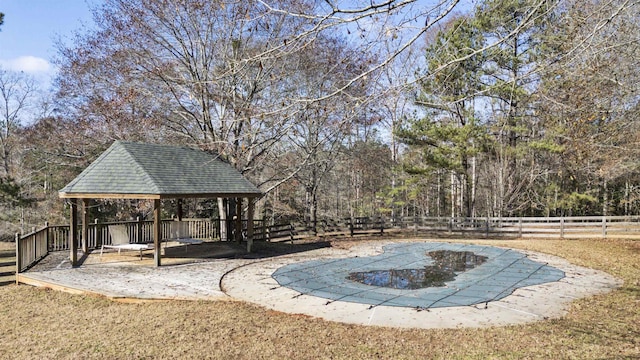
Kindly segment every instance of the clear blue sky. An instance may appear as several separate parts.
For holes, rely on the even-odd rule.
[[[56,72],[50,63],[56,52],[53,41],[58,37],[69,38],[73,31],[82,27],[84,25],[91,26],[92,20],[88,4],[99,4],[99,0],[0,0],[0,12],[4,13],[4,23],[0,28],[0,66],[7,69],[27,72],[37,77],[49,78]]]

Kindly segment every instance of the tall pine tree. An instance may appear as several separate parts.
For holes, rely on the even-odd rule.
[[[474,49],[481,47],[484,40],[482,35],[468,17],[459,17],[449,22],[445,30],[438,33],[426,52],[428,67],[426,75],[421,83],[421,91],[416,102],[425,110],[426,116],[410,121],[404,128],[397,130],[397,135],[408,145],[421,148],[425,167],[421,169],[411,166],[410,171],[417,173],[434,170],[447,170],[451,175],[450,179],[451,214],[472,217],[474,212],[476,175],[474,163],[477,155],[486,141],[486,134],[475,116],[475,100],[483,87],[481,83],[483,59],[481,54],[473,55]]]

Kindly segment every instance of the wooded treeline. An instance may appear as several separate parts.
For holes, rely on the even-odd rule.
[[[637,214],[640,206],[639,113],[640,6],[636,1],[518,0],[446,1],[433,6],[414,1],[351,1],[347,3],[306,0],[242,1],[162,0],[107,0],[94,10],[95,27],[79,30],[72,41],[59,43],[55,89],[45,101],[36,98],[36,83],[26,75],[0,70],[0,190],[6,234],[48,220],[54,224],[64,222],[65,206],[56,193],[116,139],[189,145],[216,152],[266,192],[257,205],[257,216],[275,220],[294,219],[315,223],[318,219],[363,216],[449,216],[614,215]],[[95,217],[123,219],[146,215],[145,203],[104,202],[91,206]],[[216,216],[223,203],[188,202],[190,216]]]

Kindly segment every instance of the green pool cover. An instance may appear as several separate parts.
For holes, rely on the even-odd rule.
[[[288,265],[278,269],[272,276],[280,285],[297,291],[301,294],[316,296],[328,299],[328,303],[335,301],[344,301],[364,304],[419,308],[421,309],[481,304],[501,299],[509,295],[517,288],[557,281],[564,278],[564,273],[556,268],[528,259],[525,254],[513,250],[487,246],[447,243],[402,243],[384,246],[384,254],[376,256],[318,260]],[[446,271],[451,271],[455,274],[441,282],[426,281],[418,278],[417,283],[428,284],[427,287],[412,289],[406,287],[410,283],[416,284],[414,277],[433,273],[433,269],[441,270],[440,266],[444,266]],[[447,262],[443,265],[441,259],[433,254],[452,253],[456,262],[469,262],[469,259],[481,259],[465,269],[453,268]],[[369,285],[352,279],[368,277],[369,282],[380,285]]]

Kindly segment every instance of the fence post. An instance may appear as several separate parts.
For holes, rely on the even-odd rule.
[[[20,237],[19,233],[15,233],[16,253],[16,283],[18,283],[18,279],[17,274],[21,273],[22,263],[22,258],[20,248]]]
[[[96,244],[96,248],[97,248],[101,247],[102,243],[102,233],[99,228],[99,221],[98,219],[94,219],[94,228],[95,236],[94,234]]]
[[[450,217],[448,223],[448,230],[451,235],[453,228],[453,221],[454,221],[453,217]]]
[[[268,242],[270,242],[270,226],[267,226],[266,222],[263,222],[264,234],[264,240]]]
[[[605,239],[606,239],[607,231],[607,223],[606,216],[603,216],[602,219],[602,238]]]
[[[518,220],[519,230],[518,234],[518,238],[520,239],[522,238],[523,226],[522,217],[519,217]]]
[[[143,231],[142,226],[143,228],[143,222],[142,220],[139,216],[136,218],[137,224],[136,223],[137,229],[137,243],[142,243],[142,237]]]
[[[485,219],[485,238],[488,238],[489,236],[489,231],[490,225],[489,223],[490,219],[491,218],[487,217]]]
[[[290,239],[292,245],[294,241],[294,225],[291,223],[289,223],[290,229]]]
[[[47,249],[47,254],[49,251],[49,243],[50,239],[49,230],[49,225],[48,221],[45,221],[45,241]]]
[[[32,227],[31,235],[29,237],[30,241],[29,242],[31,246],[32,250],[31,259],[36,259],[37,249],[37,239],[35,235],[36,233],[36,228],[37,227],[33,226]]]
[[[563,239],[564,237],[564,217],[563,215],[560,219],[560,238]]]
[[[384,219],[381,217],[379,217],[380,233],[381,237],[383,235],[384,227]]]
[[[353,218],[349,218],[349,224],[350,236],[353,237],[354,235],[354,231]]]

